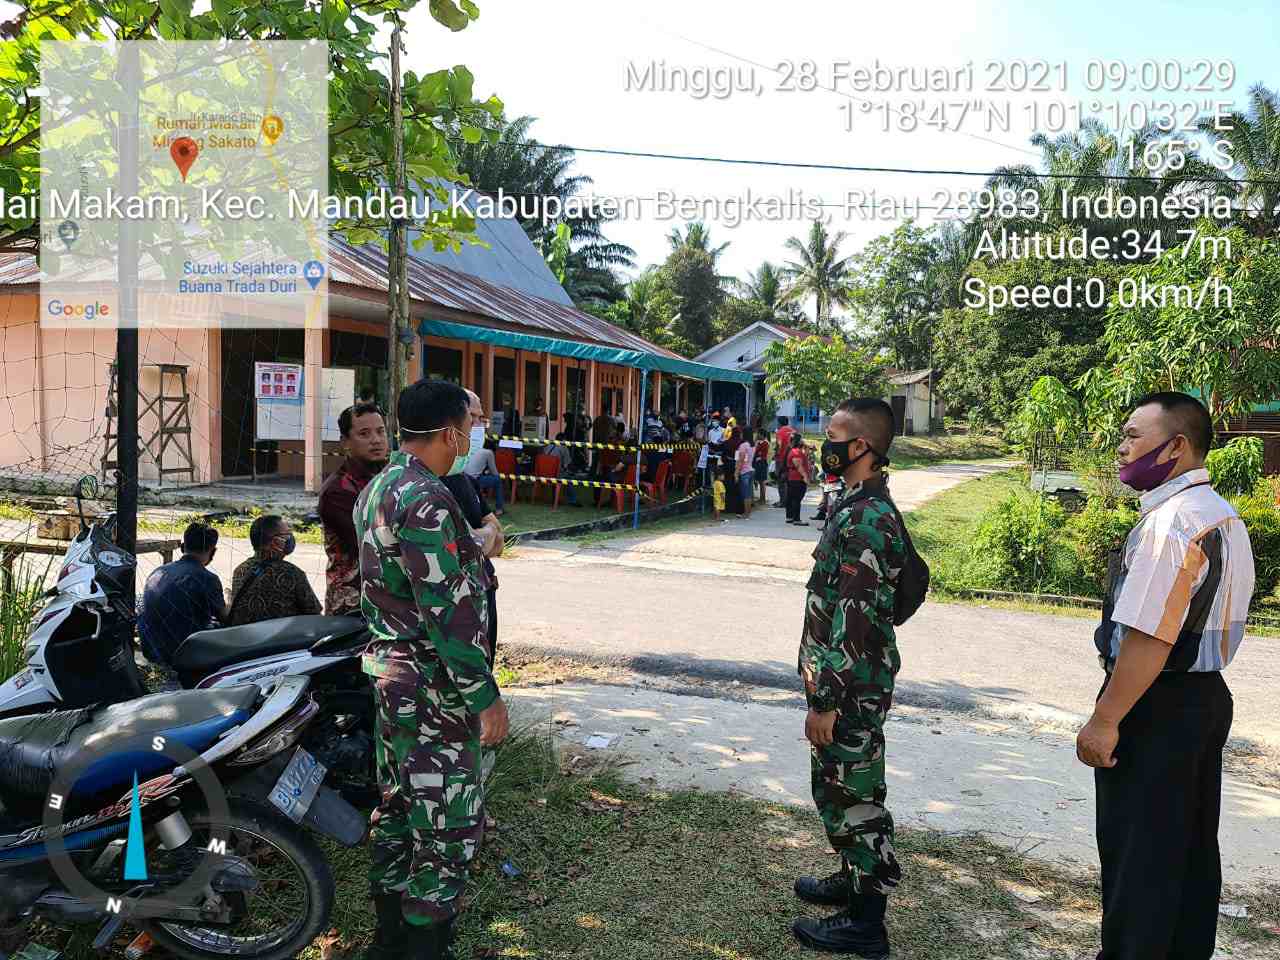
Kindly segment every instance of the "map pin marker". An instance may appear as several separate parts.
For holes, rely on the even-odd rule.
[[[283,132],[284,126],[283,120],[279,116],[272,114],[264,117],[261,126],[261,130],[269,145],[273,145]]]
[[[305,280],[309,283],[311,289],[315,290],[323,278],[324,272],[324,267],[319,261],[314,260],[305,262],[303,271]]]
[[[69,220],[65,220],[59,225],[57,233],[65,245],[68,252],[78,237],[79,231],[78,224]]]
[[[185,182],[189,170],[198,156],[199,148],[197,144],[192,138],[183,136],[175,139],[171,145],[170,151],[171,157]]]

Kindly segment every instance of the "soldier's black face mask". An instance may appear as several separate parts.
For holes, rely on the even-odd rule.
[[[841,476],[851,466],[868,454],[872,454],[877,464],[889,463],[888,458],[874,449],[866,438],[855,437],[845,441],[824,440],[820,453],[822,470],[826,473]],[[866,444],[866,448],[856,456],[850,457],[850,448],[852,443],[861,440]]]

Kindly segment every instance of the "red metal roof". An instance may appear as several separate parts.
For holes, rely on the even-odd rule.
[[[470,313],[479,319],[496,320],[541,334],[634,350],[679,359],[687,359],[608,322],[576,309],[410,256],[407,271],[411,300]],[[387,290],[387,255],[375,246],[354,247],[338,237],[329,237],[329,264],[331,280],[383,293]],[[0,286],[40,282],[40,272],[36,256],[24,253],[0,254]],[[143,270],[144,277],[155,272]]]

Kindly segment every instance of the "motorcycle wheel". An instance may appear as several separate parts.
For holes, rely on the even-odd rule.
[[[232,924],[203,926],[165,921],[151,921],[145,926],[156,942],[177,956],[199,960],[229,956],[267,960],[289,960],[306,948],[327,926],[335,896],[335,885],[328,863],[318,846],[301,828],[269,808],[241,800],[231,800],[226,824],[228,853],[245,859],[253,866],[260,886],[251,893],[229,895],[244,898]],[[188,816],[194,843],[207,843],[211,817],[201,810]]]

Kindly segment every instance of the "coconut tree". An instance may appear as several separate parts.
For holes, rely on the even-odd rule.
[[[549,251],[555,247],[557,224],[542,215],[555,198],[561,210],[569,209],[569,198],[584,194],[594,181],[573,169],[575,158],[572,149],[538,143],[528,132],[535,118],[524,116],[501,124],[501,133],[495,142],[462,143],[457,144],[457,168],[468,176],[475,189],[494,195],[500,191],[518,201],[521,214],[531,214],[520,223],[539,250]],[[574,204],[573,216],[562,217],[570,232],[570,248],[563,265],[565,289],[576,303],[610,302],[622,296],[623,284],[616,278],[615,270],[634,268],[634,249],[608,240],[604,233],[606,222],[586,203]]]
[[[1216,123],[1213,119],[1204,119],[1199,123],[1202,132],[1229,145],[1236,166],[1226,173],[1219,173],[1216,180],[1234,197],[1246,229],[1258,236],[1273,235],[1280,231],[1280,95],[1259,83],[1249,90],[1249,109],[1246,113],[1236,112]]]
[[[749,273],[747,279],[736,283],[737,290],[745,300],[752,301],[765,309],[773,320],[790,325],[805,325],[808,321],[795,302],[786,299],[785,294],[787,283],[778,267],[768,261],[764,261],[758,270]]]
[[[820,220],[814,220],[806,241],[793,237],[786,241],[786,248],[796,253],[799,259],[784,264],[779,273],[786,283],[783,296],[784,301],[791,302],[813,297],[815,305],[815,329],[820,333],[832,332],[837,325],[831,315],[832,305],[849,306],[850,300],[849,280],[852,257],[841,257],[839,247],[848,237],[844,231],[831,235]]]

